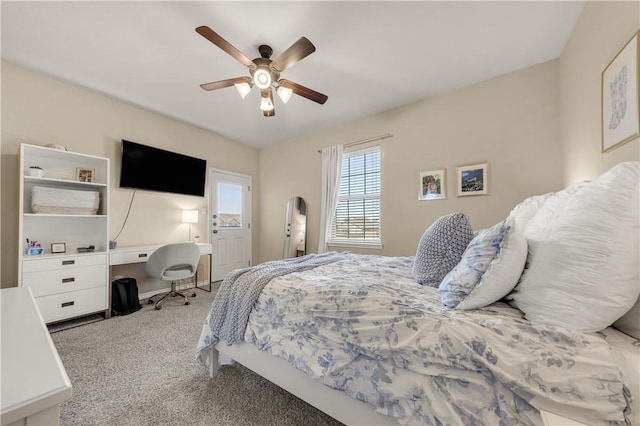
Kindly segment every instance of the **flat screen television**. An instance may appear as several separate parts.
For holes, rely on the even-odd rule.
[[[206,160],[201,159],[149,146],[125,140],[122,140],[122,147],[120,181],[120,187],[198,196],[204,196],[205,190],[206,166]]]

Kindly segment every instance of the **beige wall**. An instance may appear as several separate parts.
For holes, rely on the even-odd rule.
[[[360,120],[288,143],[260,150],[261,214],[260,262],[281,257],[283,241],[284,207],[289,196],[300,195],[307,201],[309,208],[308,252],[317,249],[320,201],[320,157],[316,150],[325,146],[352,141],[390,132],[396,136],[381,142],[383,154],[382,219],[384,250],[367,252],[389,255],[412,255],[421,233],[436,217],[454,211],[468,212],[475,228],[482,228],[498,221],[521,199],[530,195],[558,189],[576,181],[593,179],[619,162],[640,159],[639,138],[605,154],[601,153],[601,72],[640,26],[640,2],[588,1],[559,60],[539,65],[450,93]],[[485,160],[490,162],[491,196],[455,198],[455,166]],[[418,171],[447,167],[447,201],[416,201]]]
[[[261,220],[260,239],[260,262],[282,257],[285,206],[288,199],[297,194],[308,203],[308,226],[307,251],[317,251],[321,185],[321,157],[317,150],[325,146],[359,140],[390,132],[394,137],[380,142],[382,153],[382,186],[381,190],[383,249],[367,252],[388,255],[413,255],[421,234],[438,217],[451,212],[462,211],[468,214],[475,229],[491,226],[506,216],[512,207],[527,196],[560,189],[562,184],[558,80],[558,61],[551,61],[453,92],[362,119],[288,143],[260,149]],[[490,196],[456,197],[455,166],[489,161]],[[418,172],[447,168],[447,200],[418,201]],[[328,102],[340,102],[335,96]]]
[[[206,159],[208,166],[250,175],[253,180],[254,261],[257,257],[258,223],[257,187],[258,157],[257,150],[170,118],[4,63],[2,67],[2,170],[2,242],[2,288],[17,285],[17,187],[17,153],[21,142],[42,145],[53,143],[64,145],[69,150],[111,158],[111,202],[110,235],[112,239],[122,226],[133,191],[119,188],[119,146],[122,138]],[[126,226],[117,241],[120,246],[141,245],[188,240],[188,226],[181,223],[181,210],[206,207],[208,198],[137,191]],[[201,241],[208,241],[207,222],[202,215],[201,220],[193,229],[202,236]]]
[[[640,147],[638,138],[620,147],[606,153],[601,153],[601,73],[620,50],[640,27],[640,2],[635,1],[615,2],[611,1],[597,2],[589,1],[586,5],[574,28],[560,59],[560,79],[563,151],[562,167],[564,184],[593,179],[619,162],[640,159]]]
[[[124,138],[206,158],[210,166],[253,176],[253,262],[282,258],[285,209],[288,198],[298,194],[308,202],[308,252],[317,249],[320,205],[320,148],[391,132],[395,137],[382,141],[382,220],[384,249],[369,252],[390,255],[412,255],[422,231],[440,215],[455,211],[468,212],[475,229],[489,226],[503,218],[515,204],[530,195],[556,190],[577,180],[592,179],[620,161],[640,159],[638,139],[606,154],[601,154],[600,73],[639,26],[640,6],[639,2],[587,2],[560,59],[511,73],[486,82],[369,117],[292,141],[257,151],[187,124],[2,63],[2,149],[1,174],[2,196],[1,215],[2,287],[17,283],[16,155],[20,141],[37,144],[60,143],[73,150],[112,158],[111,236],[115,235],[123,221],[132,191],[117,188],[118,166],[117,142]],[[129,221],[119,240],[121,245],[153,243],[182,239],[187,230],[179,221],[179,209],[204,207],[205,199],[149,193],[139,191]],[[490,195],[459,198],[455,196],[455,166],[488,160],[490,167]],[[447,200],[417,201],[418,172],[437,168],[447,168]],[[199,225],[198,233],[205,235],[204,225]],[[328,102],[340,102],[335,95]]]

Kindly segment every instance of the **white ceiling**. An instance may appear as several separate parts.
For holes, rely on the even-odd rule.
[[[262,147],[403,105],[559,57],[585,2],[580,1],[418,2],[373,1],[343,2],[240,2],[135,2],[17,2],[1,1],[1,53],[4,60],[184,121],[253,147]],[[195,27],[207,25],[250,58],[260,57],[256,46],[267,43],[275,50],[272,59],[304,35],[317,47],[315,52],[282,73],[282,77],[328,95],[328,100],[323,106],[296,95],[285,105],[276,97],[276,117],[265,118],[259,108],[259,91],[255,88],[243,101],[233,87],[207,92],[198,87],[202,83],[248,75],[246,67],[195,32]]]

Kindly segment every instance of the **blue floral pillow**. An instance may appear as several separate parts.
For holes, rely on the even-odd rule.
[[[511,292],[516,285],[522,273],[527,255],[527,243],[523,235],[516,229],[513,218],[509,218],[481,232],[471,241],[463,255],[461,260],[447,275],[440,284],[439,289],[441,303],[448,309],[476,309],[486,306],[499,300]]]
[[[458,263],[468,244],[473,238],[473,231],[469,223],[468,217],[463,213],[458,212],[443,216],[437,220],[425,231],[418,245],[412,272],[415,279],[421,284],[437,287],[448,272],[452,270]]]

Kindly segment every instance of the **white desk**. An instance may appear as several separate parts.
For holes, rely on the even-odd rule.
[[[119,247],[109,252],[109,266],[128,264],[141,263],[146,262],[150,255],[156,250],[164,244],[156,244],[158,245],[139,246],[123,247]],[[196,243],[200,250],[201,255],[209,255],[209,281],[208,289],[205,289],[198,286],[198,275],[196,270],[195,282],[196,287],[202,290],[211,291],[212,253],[212,245],[207,243]]]
[[[1,359],[1,391],[2,395],[0,413],[1,425],[59,425],[60,403],[72,398],[72,386],[60,358],[38,309],[29,287],[15,287],[1,290],[0,294],[1,304],[1,330],[2,336]]]

